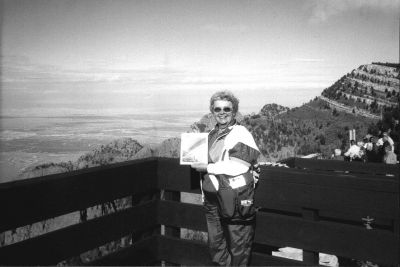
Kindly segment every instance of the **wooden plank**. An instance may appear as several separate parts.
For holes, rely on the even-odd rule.
[[[346,223],[351,224],[360,225],[362,219],[365,214],[357,212],[350,212],[336,211],[322,210],[318,210],[319,217],[323,220],[328,221]],[[297,205],[286,205],[279,203],[268,203],[271,205],[267,205],[271,208],[264,208],[258,209],[262,212],[271,212],[277,214],[296,216],[301,217],[301,212],[302,208]],[[389,218],[374,217],[373,226],[375,228],[384,229],[388,229],[394,232],[397,225],[398,225],[399,219]],[[272,208],[275,207],[276,209]]]
[[[103,167],[98,167],[65,173],[18,181],[0,184],[0,209],[2,212],[2,218],[0,221],[0,232],[26,225],[46,219],[51,218],[65,214],[119,198],[130,195],[157,190],[156,172],[157,162],[153,159],[146,159],[115,164]]]
[[[171,263],[184,265],[189,266],[211,266],[213,265],[210,258],[207,245],[208,244],[197,241],[186,240],[172,237],[162,236],[158,236],[158,251],[159,259],[166,261]]]
[[[54,265],[61,261],[72,257],[120,238],[134,232],[139,232],[146,229],[150,229],[157,226],[156,215],[157,200],[141,205],[82,223],[71,226],[17,243],[0,248],[0,265]]]
[[[317,206],[316,208],[320,210],[325,210],[353,212],[355,214],[359,214],[363,217],[367,216],[378,217],[393,218],[399,208],[398,203],[398,194],[393,193],[375,192],[365,191],[361,190],[345,189],[338,190],[325,187],[314,187],[312,193],[312,200],[313,206]],[[318,202],[318,206],[314,204]]]
[[[255,242],[276,246],[285,247],[296,247],[312,251],[317,251],[349,258],[364,260],[369,260],[373,262],[385,264],[399,264],[399,258],[398,253],[399,247],[399,242],[398,237],[392,232],[378,229],[368,230],[362,227],[322,221],[313,222],[296,217],[260,212],[257,215],[257,224],[255,238]]]
[[[390,174],[399,175],[399,166],[395,164],[395,165],[379,163],[366,163],[354,161],[350,162],[345,161],[329,160],[303,159],[305,158],[294,158],[294,167],[299,168],[304,168],[318,170],[348,171],[353,172],[365,173],[386,174]]]
[[[357,212],[349,212],[345,213],[341,211],[333,211],[323,210],[318,212],[320,216],[323,220],[330,221],[339,222],[359,225],[363,218],[365,218],[365,213]],[[371,216],[374,220],[372,224],[373,228],[383,229],[387,229],[393,231],[396,225],[398,224],[399,220],[394,218],[384,217]],[[366,215],[369,216],[369,214]]]
[[[328,172],[324,171],[308,170],[292,169],[288,168],[272,167],[262,166],[261,171],[260,180],[270,179],[294,183],[302,184],[319,185],[361,189],[372,191],[385,192],[399,192],[399,180],[395,177],[383,176],[379,176],[371,174],[363,174]]]
[[[178,264],[186,266],[211,266],[213,265],[210,258],[207,244],[196,241],[186,240],[171,237],[159,236],[159,259]],[[257,252],[252,252],[250,265],[255,266],[305,266],[306,264],[302,262],[264,254]]]
[[[158,208],[158,223],[165,225],[176,226],[180,228],[186,228],[194,230],[207,231],[207,227],[206,222],[204,210],[202,205],[198,205],[186,203],[182,203],[170,201],[160,201]]]
[[[275,256],[259,253],[257,252],[253,252],[251,258],[251,265],[254,266],[310,266],[310,265],[304,262]],[[314,266],[318,265],[317,263],[316,265],[312,265]]]
[[[158,161],[157,173],[158,177],[158,188],[173,191],[188,192],[192,192],[192,191],[200,188],[200,174],[188,165],[179,165],[179,159],[169,158],[159,158]]]
[[[158,239],[156,236],[152,236],[145,239],[139,241],[128,247],[100,258],[94,261],[88,263],[87,266],[153,266],[160,265],[160,261],[158,255],[157,256]]]
[[[342,183],[331,182],[337,178],[331,175],[323,176],[317,176],[297,170],[297,171],[276,168],[274,169],[266,169],[264,173],[260,178],[259,184],[256,193],[256,205],[265,208],[290,211],[293,212],[301,213],[301,208],[307,208],[319,210],[320,214],[334,212],[338,214],[352,214],[360,219],[368,215],[377,218],[388,220],[393,219],[399,208],[399,193],[393,187],[398,188],[398,182],[390,181],[376,181],[377,185],[381,184],[381,189],[387,189],[387,191],[380,191],[373,188],[373,183],[365,186],[363,180],[358,181],[358,187],[351,187],[347,186],[347,180],[343,180]]]
[[[168,236],[160,236],[156,235],[144,240],[111,255],[106,256],[96,261],[90,263],[89,265],[119,265],[123,266],[132,265],[147,265],[152,262],[164,261],[176,264],[179,264],[191,266],[211,266],[212,264],[209,257],[207,244],[196,241],[192,241]]]
[[[357,221],[361,221],[361,218],[368,216],[378,219],[387,223],[398,218],[394,217],[398,209],[398,204],[397,195],[388,193],[372,193],[363,191],[349,190],[312,186],[287,184],[281,183],[267,183],[263,188],[260,186],[257,191],[256,200],[256,205],[264,208],[288,211],[291,212],[301,212],[301,208],[309,208],[319,210],[320,216],[331,215],[337,216],[337,219],[343,219],[350,218]]]

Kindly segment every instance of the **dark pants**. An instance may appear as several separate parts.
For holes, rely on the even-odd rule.
[[[247,266],[249,263],[251,252],[251,248],[254,236],[254,221],[250,222],[246,221],[233,223],[227,220],[222,219],[219,215],[217,198],[215,193],[204,192],[205,199],[204,206],[206,212],[206,216],[208,231],[208,241],[211,258],[215,264],[223,266]]]

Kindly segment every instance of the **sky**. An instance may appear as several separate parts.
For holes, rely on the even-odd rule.
[[[3,0],[1,4],[1,115],[10,116],[31,114],[38,115],[101,113],[157,112],[167,110],[185,112],[207,110],[209,96],[217,90],[226,89],[232,90],[241,100],[241,106],[245,112],[258,112],[264,104],[273,102],[290,107],[298,106],[318,95],[342,76],[361,65],[377,61],[384,62],[399,62],[399,20],[400,0],[233,0],[179,0],[112,0]]]

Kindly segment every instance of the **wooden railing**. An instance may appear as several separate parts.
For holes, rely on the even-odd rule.
[[[180,166],[176,159],[159,159],[151,158],[66,173],[0,184],[0,233],[73,212],[84,211],[90,207],[122,198],[130,197],[133,201],[129,207],[98,218],[87,220],[19,242],[0,247],[0,265],[53,265],[80,254],[126,236],[131,236],[133,241],[120,249],[86,264],[90,265],[161,265],[162,261],[173,264],[192,265],[211,265],[206,244],[200,241],[181,239],[180,228],[206,231],[206,224],[202,206],[180,202],[180,192],[199,193],[199,174],[187,166]],[[318,265],[318,252],[337,255],[340,262],[345,258],[371,261],[379,264],[394,265],[399,264],[399,166],[320,160],[291,159],[286,162],[291,168],[263,166],[256,194],[256,203],[258,207],[255,238],[251,265]],[[272,251],[287,246],[303,249],[303,262],[272,256]]]

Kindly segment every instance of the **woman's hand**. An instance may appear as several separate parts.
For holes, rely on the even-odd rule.
[[[194,163],[190,165],[192,166],[191,167],[195,169],[197,170],[195,171],[202,172],[207,172],[207,165],[209,164],[203,163]]]

